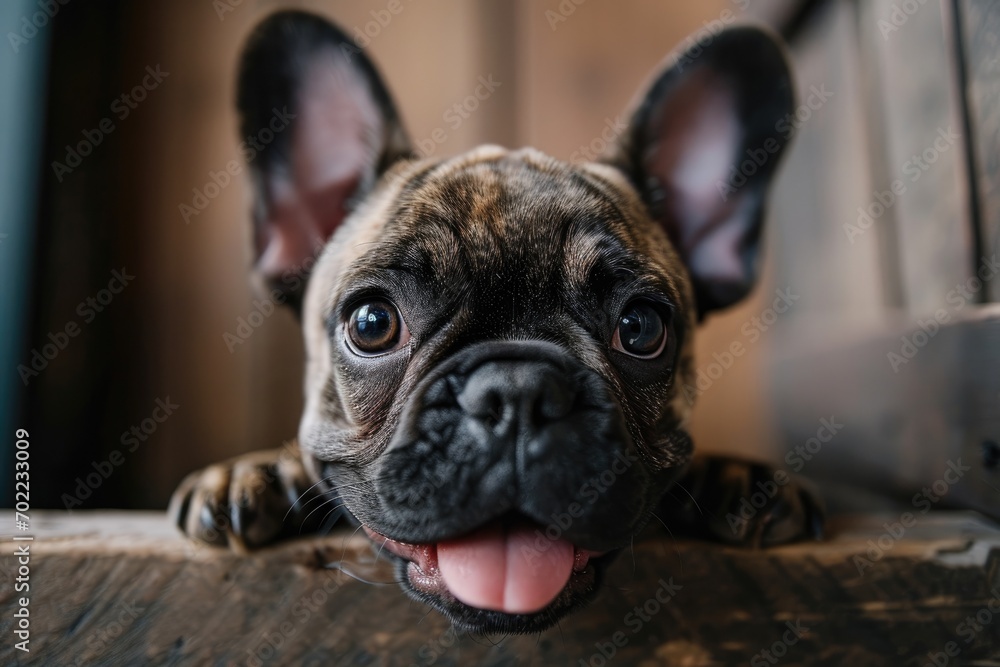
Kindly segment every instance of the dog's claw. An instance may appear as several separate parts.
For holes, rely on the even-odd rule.
[[[303,510],[307,503],[322,493],[311,487],[297,451],[285,449],[254,453],[196,471],[185,478],[173,495],[168,512],[171,519],[186,536],[198,542],[217,547],[228,547],[240,553],[264,546],[282,538],[313,531],[316,527]]]

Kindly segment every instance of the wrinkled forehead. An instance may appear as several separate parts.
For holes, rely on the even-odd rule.
[[[409,178],[383,212],[385,222],[378,239],[355,262],[350,273],[357,280],[381,271],[397,271],[417,277],[425,284],[433,285],[440,294],[474,293],[478,303],[502,302],[517,294],[523,304],[550,302],[552,297],[567,292],[593,292],[620,282],[634,282],[633,288],[661,292],[668,298],[680,298],[678,262],[672,260],[669,248],[657,244],[645,215],[627,186],[596,168],[588,170],[574,168],[533,151],[495,154],[488,159],[462,160],[435,165]]]

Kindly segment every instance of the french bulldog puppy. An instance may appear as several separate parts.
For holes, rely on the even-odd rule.
[[[618,145],[601,162],[571,165],[533,150],[487,146],[447,159],[418,159],[376,68],[342,31],[316,15],[282,11],[259,24],[245,47],[237,82],[242,134],[255,135],[279,111],[294,120],[249,162],[257,197],[253,215],[257,270],[300,315],[308,357],[297,457],[262,451],[191,474],[175,493],[170,513],[192,539],[247,550],[321,528],[321,518],[338,506],[397,562],[405,591],[472,631],[517,633],[541,631],[594,596],[606,566],[654,515],[677,532],[760,546],[820,535],[820,501],[797,480],[777,487],[767,506],[748,518],[739,503],[774,478],[772,468],[724,459],[694,459],[686,427],[692,404],[682,387],[693,384],[692,337],[700,319],[747,296],[755,281],[764,198],[787,137],[774,128],[793,108],[792,82],[782,48],[766,30],[735,27],[672,57],[639,99]],[[732,168],[761,147],[770,157],[739,185],[731,183]]]

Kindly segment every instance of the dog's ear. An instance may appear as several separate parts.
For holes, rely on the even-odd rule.
[[[794,99],[791,76],[781,45],[764,29],[747,26],[727,29],[672,56],[635,107],[627,129],[605,160],[623,170],[643,197],[654,219],[663,225],[688,268],[693,281],[700,319],[711,310],[723,308],[745,297],[754,285],[765,194],[790,133]]]
[[[389,94],[373,64],[340,29],[314,14],[287,10],[268,17],[251,33],[242,55],[237,82],[237,99],[244,156],[248,161],[255,191],[253,220],[256,270],[298,312],[304,285],[315,256],[359,199],[371,189],[380,175],[396,161],[412,156],[409,141]]]

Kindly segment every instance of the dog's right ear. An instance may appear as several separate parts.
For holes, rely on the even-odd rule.
[[[390,96],[373,64],[341,30],[319,16],[299,11],[283,11],[266,18],[251,34],[242,54],[237,83],[237,98],[244,157],[248,162],[255,191],[253,212],[255,267],[271,288],[279,290],[286,302],[299,312],[305,283],[314,258],[356,203],[370,191],[381,174],[398,160],[412,157],[411,146]]]

